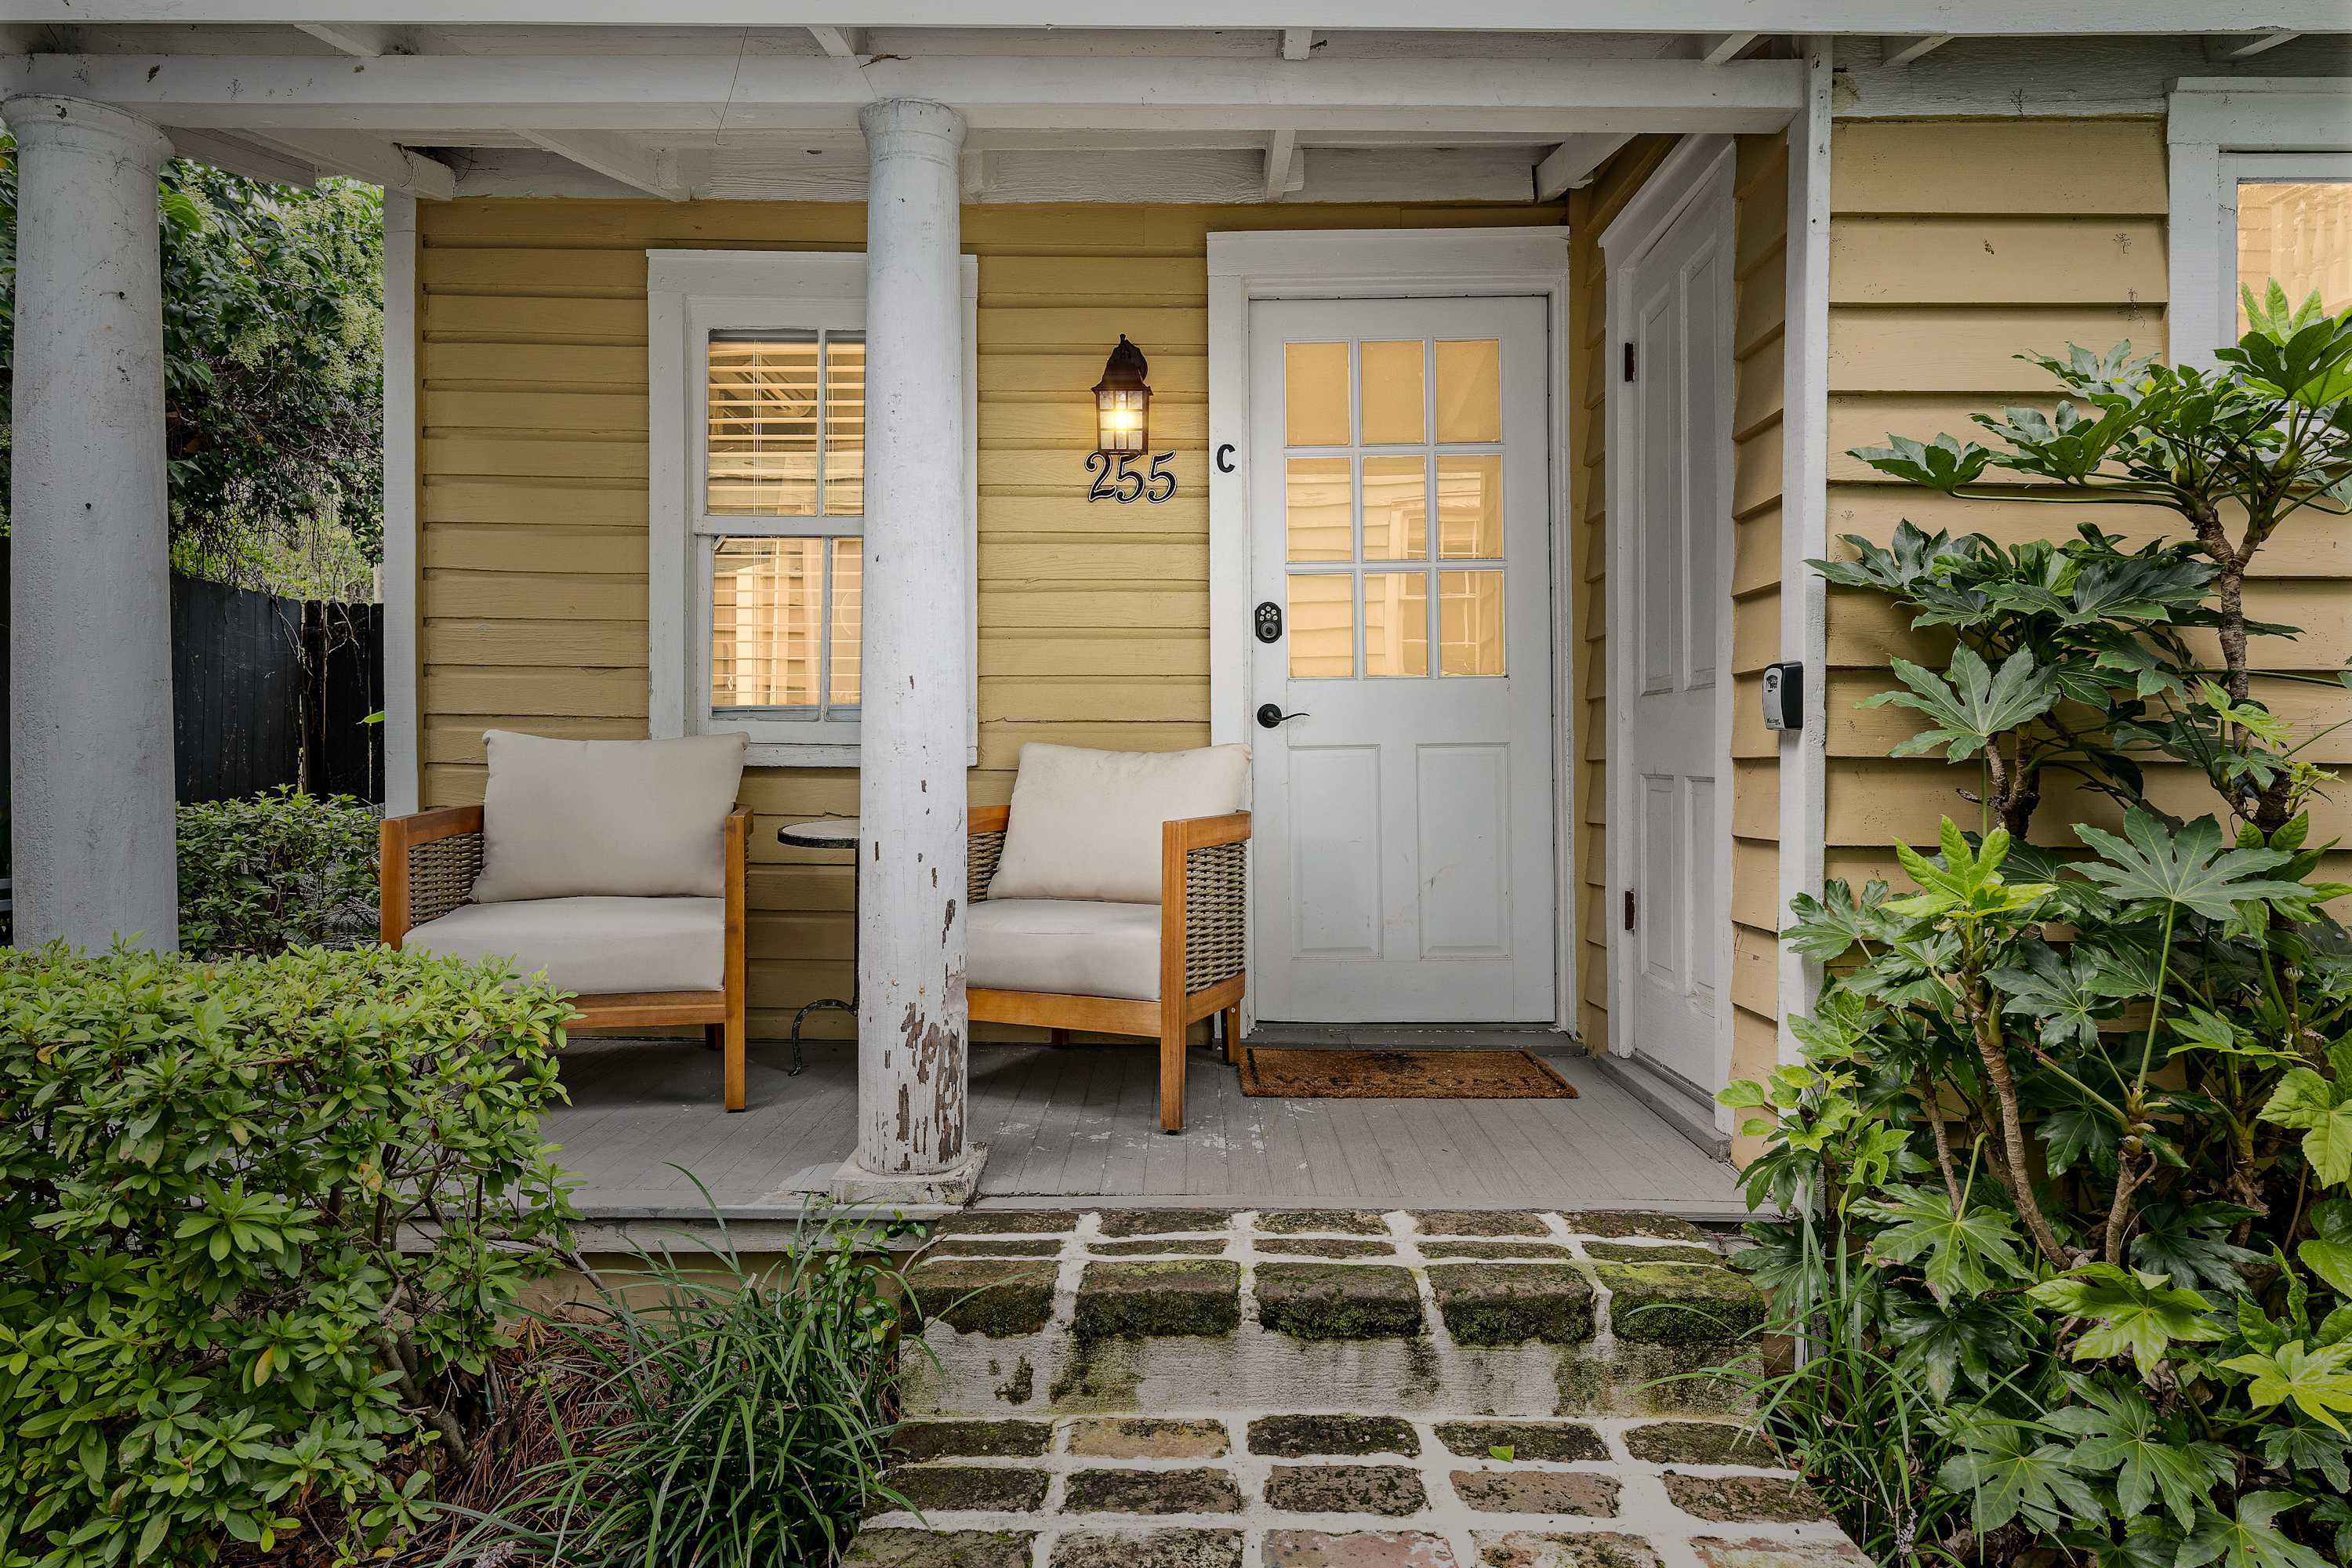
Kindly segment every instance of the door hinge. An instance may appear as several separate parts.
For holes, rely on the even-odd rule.
[[[1628,340],[1622,346],[1622,380],[1629,383],[1636,380],[1637,352],[1635,342]]]
[[[1628,889],[1623,892],[1623,929],[1629,932],[1636,929],[1636,896],[1633,890]]]

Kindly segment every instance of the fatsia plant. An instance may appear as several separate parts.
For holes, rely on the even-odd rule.
[[[1996,442],[1900,439],[1855,454],[1885,473],[1960,498],[2166,508],[2185,520],[2187,538],[2137,542],[2086,524],[2063,542],[2007,545],[1903,526],[1819,568],[1841,586],[1885,595],[1908,611],[1932,662],[1893,661],[1900,687],[1872,700],[1918,714],[1922,729],[1896,751],[1971,769],[1973,811],[1944,819],[1933,850],[1892,847],[1910,890],[1834,882],[1795,904],[1787,941],[1829,971],[1816,1010],[1793,1025],[1804,1058],[1723,1098],[1769,1114],[1747,1189],[1801,1223],[1759,1226],[1750,1260],[1795,1331],[1838,1352],[1772,1388],[1769,1420],[1861,1527],[1882,1561],[2307,1568],[2352,1559],[2352,942],[2331,910],[2352,889],[2326,879],[2310,812],[2333,783],[2310,754],[2331,723],[2288,723],[2249,647],[2293,632],[2248,618],[2245,584],[2259,552],[2290,517],[2352,511],[2352,320],[2272,292],[2248,300],[2252,330],[2210,371],[2158,366],[2117,350],[2028,357],[2057,376],[2063,400],[1978,417]],[[1899,1462],[1856,1461],[1847,1433],[1925,1392],[1934,1405]],[[2056,798],[2111,803],[2105,821],[2042,821]],[[2200,811],[2179,785],[2201,776],[2212,798]],[[2043,786],[2062,774],[2084,786],[2064,798]]]

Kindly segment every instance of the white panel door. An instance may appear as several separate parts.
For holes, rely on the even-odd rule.
[[[1261,1019],[1292,1022],[1544,1021],[1555,1017],[1547,304],[1539,299],[1259,301],[1252,306],[1253,710],[1294,715],[1266,727],[1253,719],[1255,877],[1252,986]]]
[[[1730,524],[1724,466],[1729,373],[1728,237],[1708,203],[1695,203],[1631,268],[1633,384],[1618,389],[1632,399],[1635,515],[1609,524],[1629,530],[1620,569],[1630,568],[1629,624],[1611,629],[1609,658],[1633,661],[1627,715],[1616,731],[1630,753],[1629,799],[1612,804],[1611,835],[1627,834],[1630,905],[1617,911],[1618,941],[1631,943],[1632,1010],[1632,1047],[1706,1094],[1718,1089],[1717,1024],[1729,889],[1723,885],[1724,809],[1728,789],[1719,706],[1728,611],[1725,569]]]

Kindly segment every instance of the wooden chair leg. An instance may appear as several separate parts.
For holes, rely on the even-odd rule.
[[[726,1110],[743,1111],[747,1105],[745,1056],[747,1024],[742,1002],[740,997],[733,999],[726,1024],[718,1026],[722,1034],[724,1094]]]
[[[1070,1031],[1065,1027],[1054,1027],[1050,1029],[1049,1043],[1055,1047],[1067,1047],[1070,1043]]]
[[[1241,1023],[1241,1009],[1237,1003],[1225,1009],[1222,1016],[1225,1063],[1230,1066],[1237,1065]]]
[[[1172,1134],[1182,1131],[1185,1113],[1186,1026],[1181,1005],[1172,1006],[1163,1005],[1160,1043],[1160,1070],[1159,1104],[1162,1131]]]
[[[704,1028],[704,1044],[706,1049],[716,1051],[722,1047],[724,1040],[725,1027],[724,1024],[705,1024]]]

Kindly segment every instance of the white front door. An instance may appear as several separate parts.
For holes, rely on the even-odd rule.
[[[1610,367],[1631,403],[1631,450],[1622,455],[1634,481],[1634,514],[1608,523],[1624,531],[1614,568],[1625,574],[1619,624],[1609,628],[1609,662],[1630,661],[1617,689],[1626,710],[1615,732],[1629,759],[1614,776],[1629,797],[1611,802],[1610,835],[1626,835],[1615,940],[1632,948],[1617,974],[1632,978],[1630,1047],[1706,1095],[1720,1088],[1717,1026],[1730,894],[1722,854],[1730,840],[1722,687],[1727,682],[1728,437],[1730,232],[1712,203],[1696,201],[1632,265],[1628,288],[1630,361]]]
[[[1547,303],[1535,298],[1259,301],[1251,306],[1251,465],[1255,904],[1251,983],[1259,1018],[1289,1022],[1543,1021],[1556,1016]]]

